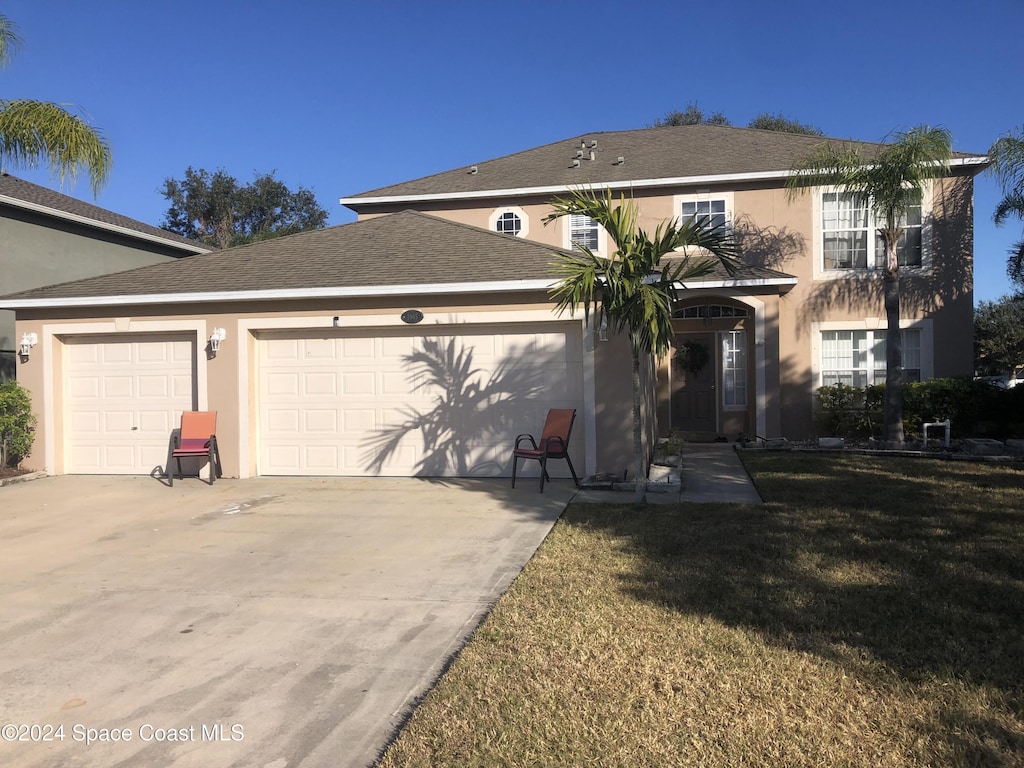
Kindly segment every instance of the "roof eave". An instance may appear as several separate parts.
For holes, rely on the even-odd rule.
[[[621,181],[572,184],[481,190],[465,192],[373,196],[369,197],[344,197],[339,199],[339,204],[352,208],[363,205],[401,204],[453,200],[469,200],[502,197],[517,197],[540,196],[563,194],[582,187],[616,190],[688,185],[777,180],[789,178],[794,172],[788,169],[780,171],[737,173],[627,180]],[[987,156],[954,158],[950,163],[950,168],[970,168],[977,174],[992,162]]]
[[[97,229],[112,232],[133,238],[161,244],[198,255],[211,252],[213,249],[205,246],[195,245],[147,233],[54,208],[0,194],[0,203],[91,227]]]

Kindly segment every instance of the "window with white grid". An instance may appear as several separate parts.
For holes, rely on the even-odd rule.
[[[884,384],[886,377],[886,332],[882,330],[837,330],[821,332],[821,384],[825,386],[843,384],[859,388],[874,384]],[[916,329],[906,329],[902,332],[903,352],[903,382],[921,381],[921,332]]]
[[[520,234],[522,227],[522,220],[515,212],[507,211],[499,215],[495,223],[495,230],[500,233],[516,236]]]
[[[821,203],[822,264],[823,270],[876,269],[884,268],[886,259],[885,241],[877,231],[879,224],[871,209],[869,198],[850,192],[822,192]],[[903,232],[897,244],[897,255],[900,266],[920,266],[922,262],[922,234],[923,224],[922,205],[920,195],[916,203],[908,208],[905,220],[901,222]]]
[[[721,333],[722,361],[723,407],[742,407],[747,405],[746,331],[742,330],[734,330]]]
[[[727,201],[723,198],[714,198],[701,200],[690,200],[681,202],[681,214],[683,220],[694,219],[702,223],[709,223],[714,227],[725,226],[728,222],[728,216]]]
[[[599,250],[599,225],[591,217],[581,214],[570,214],[569,218],[570,238],[571,244],[574,249],[584,247],[594,251]]]

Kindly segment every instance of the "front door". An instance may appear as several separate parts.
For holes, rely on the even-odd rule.
[[[717,432],[716,391],[716,354],[715,335],[711,333],[699,334],[681,334],[676,337],[676,349],[690,348],[689,360],[693,362],[688,366],[681,365],[674,360],[672,364],[672,428],[685,432]]]

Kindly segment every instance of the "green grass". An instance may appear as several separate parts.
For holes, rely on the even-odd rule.
[[[1018,468],[921,460],[772,453],[745,457],[766,504],[757,508],[716,505],[657,506],[639,513],[627,505],[573,505],[385,755],[381,766],[1024,766],[1024,473]]]

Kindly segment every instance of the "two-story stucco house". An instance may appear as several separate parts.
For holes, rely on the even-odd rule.
[[[201,244],[7,174],[0,171],[0,295],[96,275],[121,271],[207,252],[211,249]],[[0,382],[14,376],[16,354],[20,339],[15,333],[15,312],[0,309]]]
[[[676,309],[677,344],[704,353],[705,366],[685,372],[669,359],[654,362],[649,384],[658,433],[810,437],[815,391],[822,384],[841,381],[860,385],[883,378],[884,326],[875,228],[867,209],[837,190],[821,189],[791,201],[783,188],[792,164],[821,140],[816,137],[714,126],[688,126],[589,134],[341,199],[360,216],[357,222],[124,273],[26,292],[0,301],[18,313],[18,331],[38,334],[40,352],[18,367],[39,408],[41,440],[30,462],[51,472],[150,472],[165,458],[166,436],[154,431],[143,446],[142,425],[181,408],[217,410],[225,472],[232,475],[302,474],[466,476],[507,474],[514,435],[538,430],[548,407],[575,407],[579,414],[572,442],[573,463],[589,472],[620,472],[631,465],[631,402],[627,342],[552,311],[550,263],[579,242],[607,251],[606,234],[583,217],[566,217],[544,226],[552,197],[575,187],[608,188],[638,201],[645,227],[675,216],[708,215],[733,227],[741,239],[745,266],[734,275],[714,274],[685,286]],[[948,177],[932,184],[911,219],[902,253],[905,367],[908,378],[970,375],[972,364],[972,177],[987,163],[984,156],[960,154]],[[124,385],[125,399],[94,397],[115,380]],[[226,337],[215,354],[206,344],[216,328]]]

